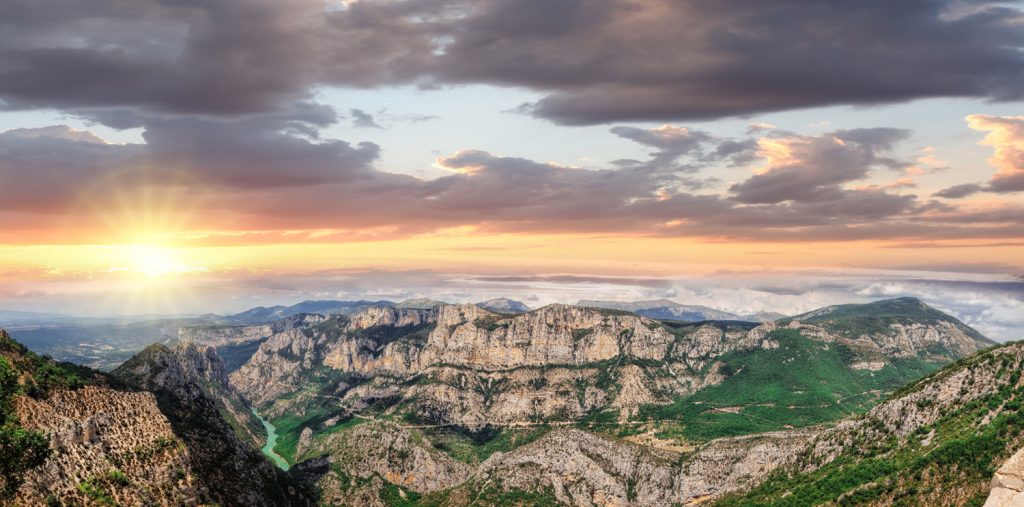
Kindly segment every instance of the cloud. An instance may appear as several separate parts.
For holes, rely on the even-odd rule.
[[[610,132],[621,137],[655,149],[649,154],[651,158],[647,161],[621,160],[616,163],[625,167],[635,167],[642,166],[659,170],[671,171],[694,172],[714,162],[727,161],[735,165],[752,161],[755,155],[756,141],[751,139],[739,141],[718,138],[706,132],[667,124],[649,129],[626,126],[611,127]],[[681,157],[687,159],[682,163],[677,163]]]
[[[1024,116],[1008,116],[1002,117],[986,115],[971,115],[966,118],[970,128],[987,133],[981,144],[992,146],[994,151],[993,156],[989,159],[989,163],[997,168],[997,172],[987,186],[986,191],[1001,193],[1024,191]]]
[[[320,138],[320,131],[339,119],[331,108],[302,101],[275,112],[228,117],[148,113],[136,110],[104,110],[107,121],[146,125],[144,144],[101,144],[87,134],[60,127],[0,134],[0,175],[5,185],[5,199],[0,214],[0,236],[6,241],[81,241],[91,234],[114,239],[112,232],[151,229],[187,232],[190,244],[226,245],[292,241],[325,242],[375,240],[451,230],[491,233],[609,233],[631,235],[700,237],[710,241],[830,241],[876,239],[911,241],[1017,238],[1024,232],[1021,210],[1008,204],[980,209],[922,200],[897,188],[849,187],[875,170],[899,169],[905,163],[888,154],[908,133],[891,129],[862,129],[807,136],[781,131],[736,140],[715,138],[699,131],[672,126],[655,129],[617,128],[614,132],[653,148],[650,159],[616,167],[585,169],[466,149],[437,159],[434,164],[449,174],[431,180],[382,171],[375,165],[381,149],[377,145]],[[732,185],[730,194],[717,193],[708,185],[716,178],[687,173],[712,163],[735,164],[745,149],[731,145],[751,146],[747,155],[763,166],[760,173]],[[174,220],[152,217],[160,209]]]
[[[1020,12],[981,1],[963,16],[950,16],[951,1],[882,2],[828,2],[812,5],[798,1],[747,2],[739,1],[596,1],[561,0],[518,3],[479,2],[460,23],[462,31],[445,49],[443,58],[449,78],[511,83],[551,92],[522,110],[564,124],[704,119],[833,104],[885,103],[934,96],[980,96],[1008,101],[1021,97],[1022,87]]]
[[[56,125],[52,126],[37,128],[21,128],[9,130],[4,133],[12,137],[33,138],[52,138],[97,144],[109,144],[107,141],[91,132],[83,130],[76,130],[66,125]]]
[[[810,203],[841,200],[850,194],[839,185],[865,178],[873,167],[902,167],[901,162],[883,156],[895,143],[908,137],[909,131],[884,128],[839,131],[818,136],[806,136],[788,135],[763,137],[758,142],[758,153],[769,162],[760,173],[730,187],[737,201],[752,204],[772,204],[789,201]],[[869,195],[880,197],[884,194],[875,192]]]
[[[983,187],[978,184],[962,184],[949,187],[932,194],[935,196],[951,199],[957,199],[964,198],[982,191]]]
[[[811,5],[799,0],[749,2],[738,0],[529,0],[512,4],[499,0],[458,0],[350,2],[344,8],[326,9],[320,0],[219,0],[187,2],[96,0],[87,6],[64,0],[38,0],[7,5],[0,26],[0,99],[8,109],[53,108],[66,111],[105,108],[140,108],[152,112],[222,115],[267,113],[310,98],[320,86],[367,87],[410,83],[426,88],[465,82],[536,89],[545,95],[523,109],[531,114],[563,124],[702,119],[838,104],[876,104],[945,96],[1016,100],[1024,93],[1024,61],[1020,11],[993,1],[973,1],[966,10],[953,0],[827,2]]]
[[[353,118],[353,126],[357,128],[371,128],[382,129],[384,128],[375,121],[374,116],[360,109],[350,109],[350,113]]]

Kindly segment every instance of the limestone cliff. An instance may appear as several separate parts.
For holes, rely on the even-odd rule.
[[[308,326],[324,320],[324,317],[316,314],[298,314],[280,319],[268,324],[249,326],[196,326],[182,327],[178,329],[177,339],[182,342],[188,342],[205,345],[219,346],[245,343],[262,339],[287,330]]]
[[[241,430],[231,425],[235,417],[248,414],[247,407],[228,384],[225,369],[214,348],[187,343],[182,343],[171,349],[158,344],[150,347],[115,370],[113,375],[131,385],[153,392],[162,412],[167,415],[178,437],[190,451],[190,465],[202,479],[213,498],[222,503],[252,505],[302,505],[312,502],[312,498],[298,488],[285,474],[275,467],[258,451],[239,437]]]
[[[26,430],[41,432],[50,450],[43,463],[27,471],[13,499],[14,505],[194,505],[217,503],[223,505],[308,505],[313,501],[297,484],[269,465],[259,453],[239,441],[207,393],[228,389],[224,367],[212,349],[188,345],[173,350],[157,345],[119,371],[121,375],[113,377],[73,365],[59,364],[28,351],[0,329],[0,351],[5,369],[14,366],[19,386],[13,394],[14,421]]]

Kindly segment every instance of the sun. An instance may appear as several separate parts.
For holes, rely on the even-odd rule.
[[[125,245],[120,248],[118,265],[113,270],[118,271],[124,271],[148,278],[159,278],[189,274],[206,271],[202,267],[190,265],[183,261],[178,250],[172,247],[141,244],[143,245]]]

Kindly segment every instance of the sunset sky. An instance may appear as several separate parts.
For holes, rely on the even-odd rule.
[[[433,297],[461,302],[508,295],[534,306],[555,301],[659,298],[738,311],[800,312],[829,304],[915,294],[1000,339],[1024,338],[1024,15],[1019,2],[916,0],[803,1],[677,0],[355,0],[326,2],[311,0],[6,0],[0,18],[0,309],[93,315],[170,314],[238,311],[253,306],[321,299]]]

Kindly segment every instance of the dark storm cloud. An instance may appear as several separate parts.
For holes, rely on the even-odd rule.
[[[1024,91],[1024,37],[1020,12],[999,2],[955,2],[951,0],[775,1],[707,0],[484,0],[360,1],[333,10],[314,0],[213,0],[206,2],[163,0],[73,2],[66,0],[13,0],[5,3],[0,26],[0,99],[11,109],[42,107],[72,110],[128,106],[177,113],[244,114],[270,111],[307,98],[318,85],[366,87],[410,82],[427,87],[460,82],[532,87],[547,95],[522,110],[562,123],[583,124],[631,120],[714,118],[831,104],[871,104],[939,96],[968,96],[1002,100],[1019,99]]]
[[[1020,12],[984,2],[972,2],[973,11],[955,13],[953,2],[931,0],[889,1],[881,0],[829,2],[713,0],[590,1],[560,0],[539,2],[481,2],[464,21],[443,59],[447,75],[461,80],[513,83],[551,92],[539,101],[521,110],[565,124],[587,124],[629,120],[705,119],[831,104],[870,104],[937,96],[977,96],[1005,100],[1018,99],[1024,89]],[[511,19],[504,29],[495,29],[496,21]]]

